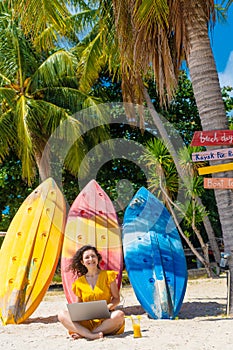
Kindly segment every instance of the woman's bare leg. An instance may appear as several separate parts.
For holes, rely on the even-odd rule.
[[[100,332],[104,334],[109,334],[113,333],[117,331],[121,328],[125,321],[124,317],[124,313],[120,310],[116,310],[111,313],[111,318],[104,320],[101,325],[94,329],[93,333],[99,334],[98,333]]]
[[[78,336],[75,338],[83,337],[89,339],[93,339],[91,340],[102,338],[103,336],[103,332],[100,331],[98,332],[93,333],[89,330],[81,325],[77,322],[73,322],[71,319],[68,311],[63,311],[58,314],[58,319],[63,325],[66,329],[77,334]]]

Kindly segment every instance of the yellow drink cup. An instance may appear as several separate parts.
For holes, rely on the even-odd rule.
[[[142,337],[140,326],[140,316],[136,316],[138,317],[135,319],[131,316],[132,324],[133,328],[134,338],[138,338]]]

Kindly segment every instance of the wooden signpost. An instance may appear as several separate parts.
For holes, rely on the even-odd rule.
[[[233,145],[233,130],[218,130],[216,131],[201,131],[195,132],[190,146],[205,146],[228,145]],[[232,148],[227,148],[223,150],[216,150],[204,152],[197,153],[193,153],[192,156],[193,161],[203,161],[224,159],[228,159],[232,158]],[[204,189],[233,189],[233,178],[204,178]],[[225,164],[216,165],[212,166],[204,167],[198,169],[199,175],[201,175],[219,172],[223,172],[233,170],[233,163],[227,163]],[[227,272],[227,315],[229,314],[230,296],[230,269]]]
[[[190,146],[207,146],[228,145],[228,146],[233,144],[233,130],[212,130],[208,131],[199,131],[195,132]],[[231,159],[233,156],[233,148],[224,148],[226,149],[221,149],[202,152],[196,152],[192,154],[192,158],[193,162]],[[204,178],[204,188],[209,189],[233,189],[233,178]],[[220,164],[203,167],[198,169],[199,175],[204,175],[214,173],[229,171],[233,171],[233,163]]]

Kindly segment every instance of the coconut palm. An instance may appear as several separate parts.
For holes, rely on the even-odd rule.
[[[78,81],[76,76],[77,58],[71,53],[63,49],[55,50],[49,54],[39,53],[25,36],[17,22],[12,19],[11,12],[5,9],[2,13],[0,20],[0,99],[1,106],[0,115],[0,159],[4,159],[11,149],[17,154],[22,163],[23,179],[31,180],[35,174],[35,169],[40,167],[40,162],[46,144],[50,136],[62,122],[69,120],[70,135],[60,135],[60,137],[77,139],[80,143],[75,143],[72,148],[73,156],[68,156],[66,163],[67,168],[74,173],[77,172],[78,165],[82,155],[83,146],[80,128],[80,123],[71,116],[84,106],[100,102],[89,94],[78,90]],[[40,174],[43,180],[50,172],[48,161]]]
[[[176,37],[179,45],[183,43],[185,47],[185,53],[189,69],[195,97],[203,130],[216,130],[228,128],[228,123],[223,102],[215,63],[209,40],[207,24],[211,14],[214,15],[214,1],[184,1],[182,10],[177,1],[177,7],[175,8],[176,1],[171,2],[171,21],[173,25],[174,32],[179,33],[181,22],[183,25],[183,38]],[[215,194],[223,235],[225,250],[231,252],[233,247],[232,230],[232,222],[233,196],[230,190],[217,191],[216,189]],[[233,293],[231,293],[230,313],[233,314]],[[233,273],[233,259],[230,259],[229,264],[230,269]],[[230,174],[218,174],[217,177],[224,177],[231,176]],[[175,13],[181,15],[175,18]],[[193,22],[193,18],[199,19]]]
[[[148,94],[143,85],[143,75],[151,64],[154,71],[157,86],[162,100],[164,99],[164,92],[170,97],[177,82],[177,72],[182,59],[186,60],[189,70],[203,130],[217,129],[227,129],[228,125],[220,88],[216,67],[210,44],[208,29],[208,24],[214,21],[214,0],[176,1],[129,1],[113,1],[114,5],[116,24],[119,39],[122,70],[127,88],[125,92],[132,101],[140,103],[145,100],[153,112],[155,121],[156,114]],[[233,241],[231,229],[232,225],[233,195],[229,189],[220,191],[215,191],[215,195],[224,239],[224,244],[226,251],[231,252],[233,248]],[[231,294],[230,313],[233,313],[233,293]],[[233,259],[229,259],[229,268],[233,274]],[[218,174],[218,176],[230,176],[230,174]],[[126,34],[129,38],[129,42],[127,42]],[[231,288],[233,289],[233,282]]]

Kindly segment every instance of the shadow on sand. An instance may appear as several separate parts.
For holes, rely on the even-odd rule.
[[[216,302],[200,302],[194,301],[196,302],[189,302],[183,303],[183,304],[179,313],[178,318],[181,319],[193,319],[197,317],[210,317],[224,315],[226,314],[226,306],[227,305]],[[142,315],[147,313],[144,310],[141,306],[135,305],[137,306],[131,306],[121,309],[125,312],[126,316],[133,314],[134,315]]]
[[[23,322],[23,324],[40,323],[47,324],[51,324],[59,322],[57,316],[58,315],[53,315],[55,316],[41,317],[34,317],[36,318],[31,317]]]
[[[194,301],[196,302],[187,302],[182,305],[179,315],[178,314],[179,319],[192,319],[198,317],[203,317],[218,316],[222,315],[226,313],[226,306],[225,304],[221,304],[217,302],[198,302]]]
[[[179,313],[178,318],[181,319],[193,319],[197,317],[206,317],[221,316],[226,314],[226,305],[216,302],[200,302],[194,301],[196,302],[187,302],[183,304]],[[51,324],[58,322],[57,314],[52,316],[44,317],[34,317],[36,318],[31,317],[23,323],[26,324],[36,323]],[[143,308],[139,304],[134,306],[130,306],[121,308],[124,312],[126,316],[135,315],[147,315]]]

